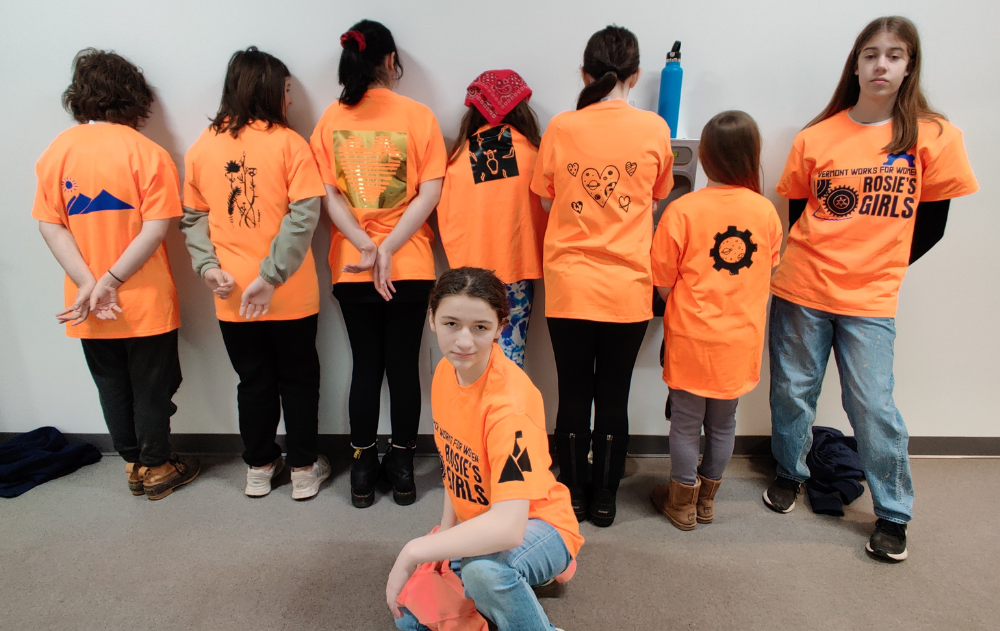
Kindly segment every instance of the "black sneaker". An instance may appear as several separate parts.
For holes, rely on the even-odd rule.
[[[906,543],[906,525],[888,521],[881,518],[877,520],[874,532],[866,545],[866,551],[873,557],[881,561],[897,563],[905,560],[908,555]]]
[[[779,513],[788,513],[795,507],[795,501],[801,485],[797,482],[793,480],[776,475],[775,479],[763,493],[763,501],[769,508]]]

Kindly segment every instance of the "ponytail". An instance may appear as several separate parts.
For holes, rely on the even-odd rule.
[[[353,107],[360,102],[371,85],[378,83],[388,83],[393,79],[386,71],[384,64],[385,58],[389,55],[395,53],[394,68],[396,81],[403,76],[403,69],[391,32],[381,23],[369,20],[361,20],[341,36],[340,41],[343,49],[338,68],[338,77],[343,89],[339,99],[342,104]]]
[[[583,88],[579,96],[576,109],[579,110],[601,100],[613,90],[619,81],[625,81],[639,70],[639,50],[637,38],[626,28],[615,26],[609,26],[594,34],[589,40],[584,52],[583,71],[595,80]]]

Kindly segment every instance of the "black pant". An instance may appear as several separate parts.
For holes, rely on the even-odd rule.
[[[383,375],[388,379],[390,398],[390,414],[393,445],[405,445],[416,439],[421,408],[421,396],[418,361],[424,323],[427,316],[427,301],[400,301],[396,298],[388,302],[354,302],[341,300],[340,304],[351,344],[353,357],[353,370],[349,403],[351,442],[355,447],[366,447],[376,442]]]
[[[299,319],[278,321],[219,322],[223,337],[232,364],[239,376],[238,395],[239,425],[245,448],[243,459],[249,466],[264,466],[281,456],[281,449],[274,440],[283,409],[286,432],[287,462],[290,467],[304,467],[312,465],[317,459],[318,413],[320,368],[316,344],[318,315]]]
[[[555,431],[579,433],[590,431],[591,405],[594,409],[594,434],[618,436],[628,435],[628,400],[633,369],[647,326],[647,321],[632,323],[612,323],[560,318],[547,318],[555,358],[558,380],[559,403]]]
[[[182,380],[178,354],[178,331],[174,330],[163,334],[145,337],[113,339],[81,339],[87,363],[98,390],[103,413],[115,448],[127,462],[138,462],[147,467],[155,467],[167,462],[171,454],[169,439],[171,416],[178,410],[171,400]]]

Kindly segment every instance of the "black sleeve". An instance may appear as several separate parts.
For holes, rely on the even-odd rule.
[[[807,204],[807,199],[789,199],[789,231],[803,213]]]
[[[914,226],[909,263],[911,265],[933,247],[943,237],[948,216],[950,199],[930,202],[920,202],[916,209]]]

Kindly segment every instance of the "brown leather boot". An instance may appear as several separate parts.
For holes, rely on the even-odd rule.
[[[671,478],[669,485],[658,485],[652,490],[651,498],[654,504],[671,522],[674,526],[683,531],[689,531],[695,529],[697,521],[696,502],[701,484],[700,480],[691,486],[684,485]]]
[[[714,497],[721,483],[721,479],[717,480],[711,480],[698,474],[700,489],[697,500],[697,523],[707,524],[712,522],[714,517]]]
[[[192,481],[200,473],[200,463],[197,458],[189,457],[182,457],[174,454],[167,463],[159,466],[146,468],[143,480],[144,491],[150,500],[156,500],[161,499],[172,493],[176,488]]]
[[[139,463],[126,463],[126,470],[128,478],[128,485],[130,490],[134,496],[140,496],[145,493],[143,485],[143,475],[145,472],[145,468]]]

